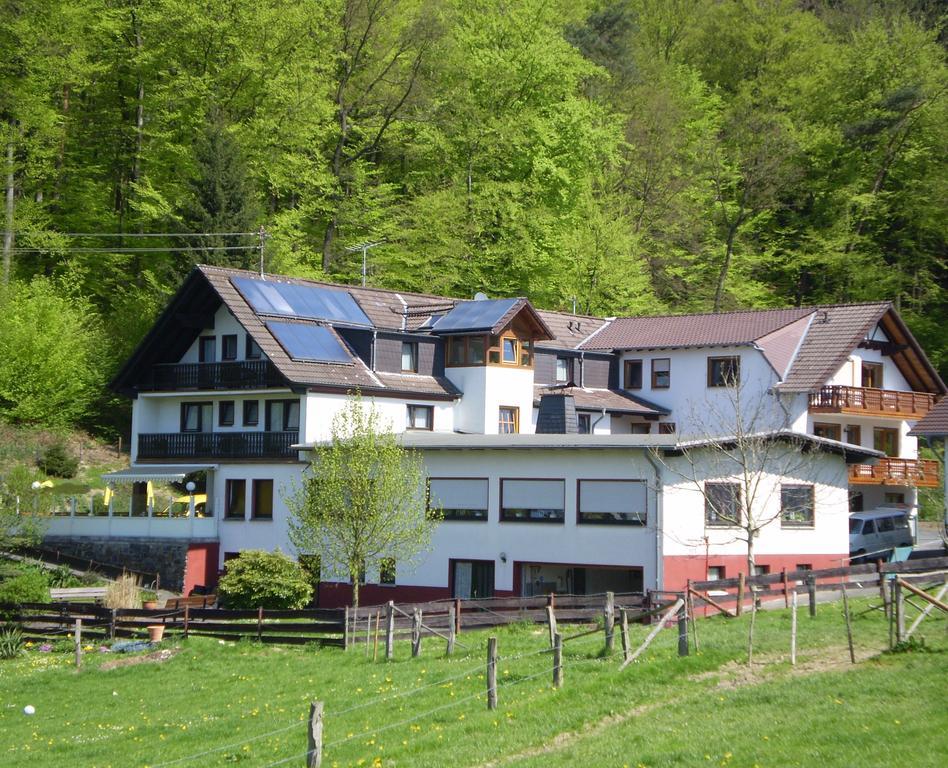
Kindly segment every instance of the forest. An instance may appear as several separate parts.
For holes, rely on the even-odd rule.
[[[943,376],[948,373],[946,241],[948,237],[948,78],[944,5],[924,0],[3,0],[0,16],[0,162],[5,216],[0,281],[0,419],[10,423],[85,428],[106,436],[126,429],[129,407],[109,394],[105,386],[194,263],[231,265],[350,283],[361,280],[361,242],[380,243],[368,252],[368,284],[466,297],[527,295],[540,307],[598,314],[646,314],[877,300],[893,300]]]

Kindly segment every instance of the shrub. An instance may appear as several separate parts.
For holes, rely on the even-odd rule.
[[[267,552],[259,550],[243,551],[237,558],[228,561],[225,575],[221,579],[218,590],[221,599],[230,608],[250,608],[297,609],[305,607],[311,599],[313,590],[306,572],[298,563],[280,552]]]
[[[37,461],[39,468],[48,476],[63,478],[72,478],[77,475],[79,464],[78,459],[71,455],[63,443],[57,443],[49,446]]]
[[[115,609],[126,608],[141,608],[141,592],[134,578],[126,575],[108,584],[104,601],[106,607]]]
[[[12,659],[16,657],[22,652],[23,640],[22,632],[16,624],[9,623],[0,628],[0,659]]]
[[[83,582],[81,578],[73,573],[71,569],[65,565],[61,565],[48,572],[48,577],[51,588],[74,588],[83,586]]]
[[[46,574],[36,569],[29,569],[0,583],[0,604],[45,603],[50,601],[49,580]]]

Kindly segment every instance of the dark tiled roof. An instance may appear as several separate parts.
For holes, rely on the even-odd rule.
[[[943,397],[928,414],[917,423],[910,432],[911,435],[930,437],[948,437],[948,397]]]
[[[560,349],[577,349],[584,340],[607,324],[605,319],[595,317],[543,310],[536,310],[555,337],[551,340],[538,342],[536,346],[541,347]]]
[[[667,415],[669,410],[657,405],[619,390],[585,388],[574,386],[535,386],[535,405],[539,404],[541,396],[545,394],[560,394],[573,396],[576,409],[601,411],[604,407],[607,411],[634,415],[651,416]]]
[[[615,349],[647,349],[707,346],[734,346],[748,344],[811,313],[813,308],[758,310],[687,315],[617,318],[601,331],[580,346],[584,349],[610,350]]]

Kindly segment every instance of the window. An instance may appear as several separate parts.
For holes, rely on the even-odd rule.
[[[881,428],[877,427],[873,429],[874,445],[875,449],[883,452],[890,457],[898,456],[899,452],[899,433],[898,429],[890,428]]]
[[[394,558],[389,557],[380,559],[379,576],[379,583],[385,585],[395,585],[396,581],[396,562]]]
[[[484,337],[478,336],[476,337],[467,337],[467,360],[472,365],[482,365],[485,361],[485,341]]]
[[[725,579],[725,566],[708,566],[707,573],[707,581],[719,581]]]
[[[646,486],[644,481],[632,480],[579,480],[577,489],[578,523],[593,524],[626,525],[645,526],[647,521],[646,504]]]
[[[563,523],[564,519],[565,497],[565,484],[563,480],[540,479],[536,480],[516,479],[502,479],[500,485],[501,507],[499,518],[503,521]]]
[[[407,421],[406,428],[410,430],[433,430],[433,406],[413,405],[407,405]]]
[[[216,342],[214,336],[199,337],[199,362],[204,363],[216,362]]]
[[[295,431],[299,429],[300,404],[298,400],[266,400],[266,421],[265,425],[266,431]]]
[[[404,372],[418,372],[418,346],[417,342],[402,342],[401,349],[401,370]]]
[[[630,434],[651,434],[651,423],[642,423],[632,422],[630,425]]]
[[[670,358],[652,359],[652,378],[651,385],[653,389],[662,389],[670,387]]]
[[[488,480],[484,478],[430,478],[428,482],[428,510],[440,509],[445,520],[455,521],[459,520],[478,521],[486,521],[488,514]]]
[[[641,360],[626,360],[624,363],[624,379],[625,389],[641,389],[642,385],[643,365]]]
[[[800,571],[812,571],[812,563],[799,563],[795,565],[795,570]]]
[[[251,515],[252,519],[263,519],[272,520],[273,516],[273,479],[255,479],[252,483],[252,502]]]
[[[721,387],[733,387],[738,385],[740,380],[740,356],[728,356],[726,357],[709,357],[707,361],[707,384],[708,388]]]
[[[814,435],[817,437],[839,441],[841,440],[841,426],[837,424],[821,423],[814,423],[813,430]]]
[[[518,344],[517,339],[506,337],[502,339],[503,349],[503,355],[502,359],[504,363],[516,364],[518,360]]]
[[[854,445],[861,445],[861,427],[858,425],[846,425],[844,431],[844,436],[845,442]]]
[[[555,381],[558,383],[567,383],[569,380],[569,359],[564,357],[556,357],[556,368]]]
[[[771,566],[763,564],[755,564],[753,567],[753,576],[764,576],[770,574],[771,570]]]
[[[591,414],[577,414],[577,430],[579,434],[591,434]]]
[[[849,497],[849,512],[860,512],[864,510],[864,495],[860,492],[852,492]]]
[[[905,504],[905,494],[897,492],[886,492],[884,495],[884,503],[888,505]]]
[[[227,335],[222,335],[221,340],[222,347],[221,352],[221,359],[227,361],[237,360],[237,334],[229,334]]]
[[[231,400],[227,400],[218,402],[218,422],[219,426],[233,426],[235,419],[235,402]]]
[[[810,485],[801,485],[781,484],[781,525],[786,526],[814,526],[814,487]]]
[[[256,426],[259,422],[259,401],[255,400],[245,400],[243,403],[243,426]]]
[[[875,388],[879,389],[883,388],[883,365],[880,363],[869,363],[863,362],[861,374],[861,386],[865,388]]]
[[[227,479],[225,485],[225,510],[224,517],[228,519],[245,519],[245,505],[246,481],[242,479]]]
[[[740,507],[741,495],[740,486],[735,483],[705,483],[705,506],[706,526],[735,526],[741,524],[741,514]]]
[[[659,430],[659,434],[674,434],[676,431],[676,422],[662,422],[658,424]]]
[[[494,561],[482,561],[459,560],[450,562],[451,574],[452,597],[464,599],[488,598],[493,597],[495,580]]]
[[[449,365],[458,366],[463,366],[466,362],[466,351],[465,338],[461,337],[450,337],[448,340],[448,361]]]
[[[245,358],[248,360],[262,359],[262,350],[249,334],[246,336],[245,351]]]
[[[212,423],[212,403],[202,403],[187,402],[181,404],[181,432],[207,432],[211,431]]]
[[[503,406],[499,408],[499,416],[498,425],[500,434],[515,434],[519,432],[519,408],[515,407]]]

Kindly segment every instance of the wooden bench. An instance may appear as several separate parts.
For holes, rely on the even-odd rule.
[[[186,597],[168,598],[163,607],[169,609],[180,609],[185,607],[198,608],[204,608],[213,607],[216,603],[217,599],[216,595],[193,595]]]
[[[90,600],[98,602],[104,600],[107,591],[107,587],[79,587],[75,588],[50,588],[50,594],[52,602],[78,602]]]

